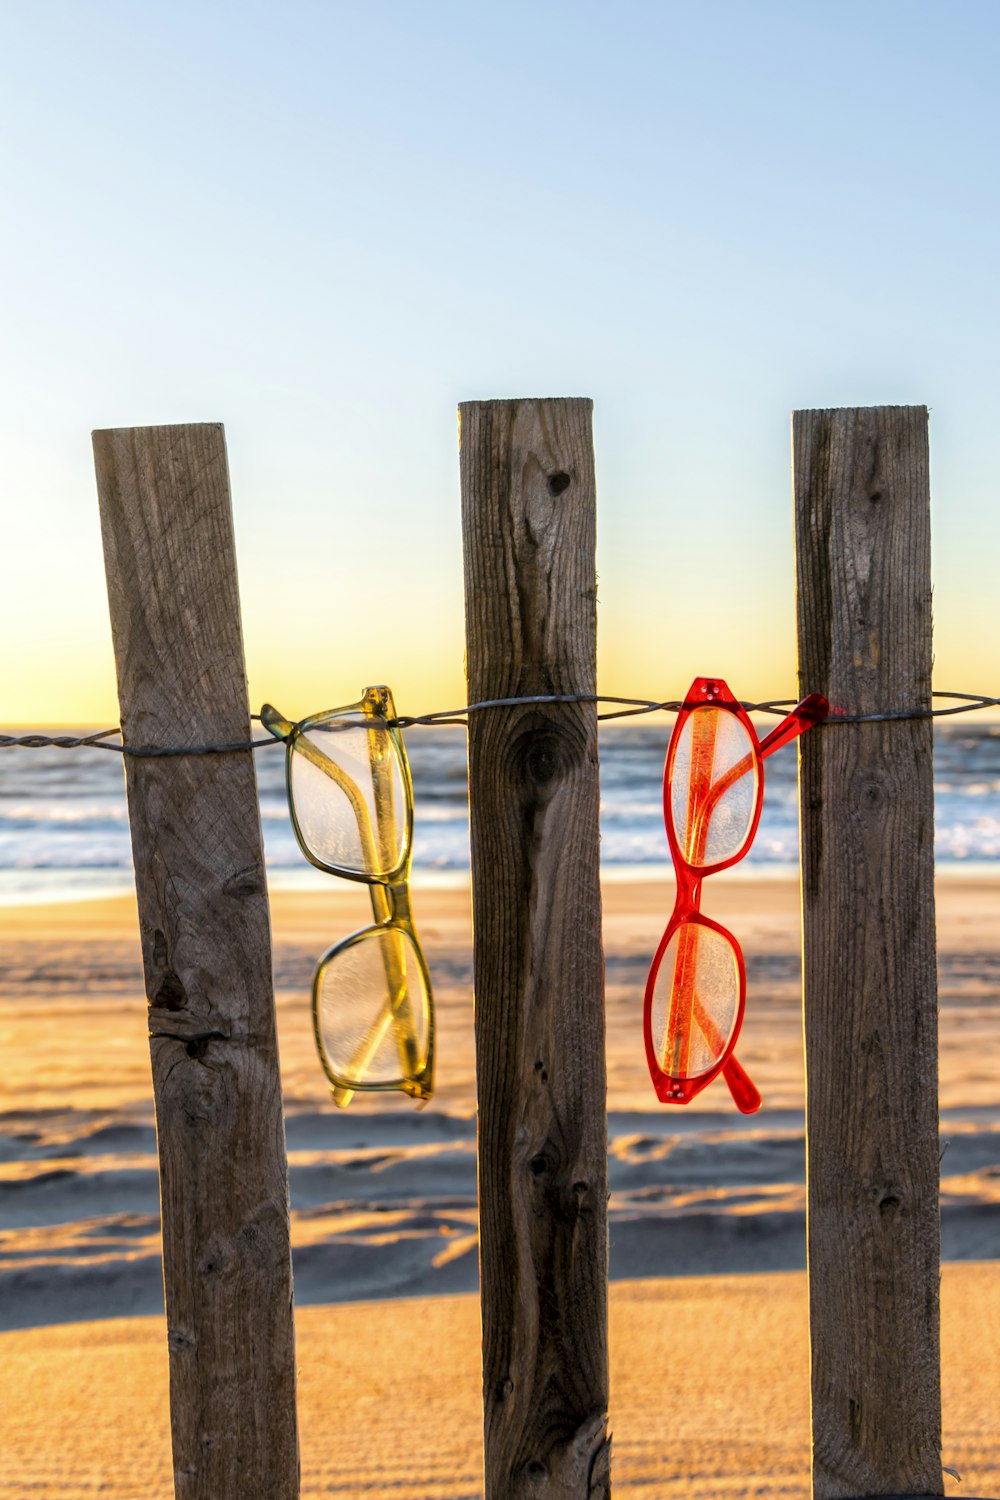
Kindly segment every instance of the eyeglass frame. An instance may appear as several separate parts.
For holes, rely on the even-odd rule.
[[[734,1054],[744,1019],[746,999],[746,969],[742,948],[735,936],[720,923],[701,913],[701,885],[706,878],[738,863],[750,852],[760,820],[764,794],[764,759],[827,717],[830,705],[821,694],[809,694],[760,741],[748,714],[721,678],[697,678],[687,693],[674,725],[665,761],[663,784],[664,823],[676,879],[676,893],[673,911],[651,964],[644,995],[643,1024],[647,1061],[654,1089],[661,1102],[686,1104],[722,1073],[738,1110],[747,1114],[756,1112],[764,1102],[758,1090]],[[727,939],[736,960],[738,983],[736,1014],[726,1047],[715,1063],[703,1073],[685,1076],[668,1073],[660,1064],[652,1032],[652,1007],[662,959],[673,937],[687,925],[703,926]],[[733,784],[753,768],[756,782],[754,810],[737,853],[708,865],[695,865],[683,855],[673,817],[673,769],[684,728],[694,711],[709,707],[734,715],[749,739],[750,766],[733,776],[742,759],[725,773]],[[716,793],[716,802],[729,789]]]
[[[324,711],[296,722],[285,719],[271,704],[262,705],[260,719],[266,730],[286,743],[286,792],[293,832],[304,856],[318,870],[368,886],[374,921],[330,946],[318,960],[312,983],[311,1012],[315,1046],[335,1103],[345,1108],[355,1092],[402,1092],[426,1104],[433,1092],[435,1028],[432,987],[426,959],[413,920],[410,899],[414,805],[412,775],[401,733],[392,721],[396,718],[393,696],[387,685],[367,686],[359,702]],[[312,760],[323,755],[349,781],[360,799],[370,831],[371,818],[359,788],[346,771],[306,738],[310,729],[350,715],[380,721],[397,754],[405,801],[405,830],[401,857],[393,868],[376,874],[340,866],[320,859],[307,843],[297,815],[292,780],[293,757],[300,739],[310,748],[298,750]],[[415,954],[427,1004],[427,1029],[424,1063],[411,1074],[401,1067],[401,1079],[388,1081],[346,1080],[335,1071],[324,1044],[320,1016],[320,990],[324,973],[336,957],[378,931],[398,931],[409,940]],[[365,842],[361,811],[351,794],[343,788],[355,814],[364,854]],[[375,816],[379,819],[379,803],[376,797]]]

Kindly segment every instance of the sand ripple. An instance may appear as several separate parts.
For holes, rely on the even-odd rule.
[[[306,1111],[290,1116],[287,1124],[296,1300],[299,1305],[475,1291],[478,1287],[475,1128],[471,1118],[431,1112],[377,1116]],[[0,1329],[148,1314],[162,1311],[157,1168],[153,1127],[139,1122],[68,1111],[0,1120]],[[610,1266],[612,1278],[798,1270],[805,1266],[804,1134],[801,1112],[776,1110],[750,1119],[720,1114],[620,1112],[609,1116]],[[944,1258],[958,1260],[992,1258],[1000,1249],[1000,1114],[954,1110],[942,1118],[942,1217]]]

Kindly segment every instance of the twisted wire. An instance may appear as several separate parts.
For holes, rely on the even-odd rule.
[[[523,696],[483,700],[459,708],[418,715],[400,715],[385,721],[389,727],[404,728],[428,726],[468,726],[468,715],[485,710],[518,706],[573,703],[618,705],[614,710],[596,715],[601,722],[662,711],[675,714],[683,708],[683,700],[638,699],[605,695],[553,694]],[[273,736],[236,743],[166,747],[134,747],[111,739],[123,733],[118,726],[82,736],[0,735],[0,749],[19,748],[101,749],[136,758],[152,758],[239,753],[284,743]],[[833,709],[828,718],[815,728],[828,728],[850,724],[936,718],[1000,706],[1000,698],[986,695],[943,691],[931,693],[934,699],[960,700],[951,707],[908,710],[886,710],[865,714],[846,714]],[[760,703],[744,702],[740,705],[748,712],[784,715],[795,706],[795,699],[769,700]]]

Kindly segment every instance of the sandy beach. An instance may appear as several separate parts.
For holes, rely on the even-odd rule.
[[[652,1097],[642,1050],[640,1000],[648,962],[672,903],[667,884],[606,884],[604,891],[608,1008],[612,1407],[615,1491],[638,1495],[807,1496],[809,1453],[798,889],[792,881],[717,880],[712,911],[741,938],[748,962],[749,1009],[738,1053],[766,1098],[760,1116],[738,1116],[720,1083],[699,1096],[700,1109],[666,1111]],[[171,1494],[154,1123],[134,901],[0,908],[0,1026],[4,1071],[0,1125],[0,1352],[6,1377],[0,1448],[0,1495],[165,1497]],[[415,911],[434,977],[440,1030],[438,1093],[422,1113],[401,1099],[339,1113],[328,1102],[313,1048],[306,995],[317,952],[367,919],[364,895],[331,882],[331,894],[272,897],[274,953],[289,1158],[299,1357],[303,1495],[364,1494],[465,1500],[481,1493],[470,906],[468,890],[416,890]],[[949,1494],[1000,1494],[1000,944],[1000,883],[946,877],[938,882],[941,1021],[944,1451]],[[449,1357],[416,1381],[406,1357],[406,1329],[418,1325]],[[338,1350],[365,1348],[364,1376]],[[693,1352],[678,1369],[676,1338]]]

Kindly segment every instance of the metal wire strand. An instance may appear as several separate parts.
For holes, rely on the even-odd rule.
[[[62,749],[87,748],[104,750],[135,758],[156,758],[180,756],[199,756],[243,752],[283,743],[272,737],[226,744],[165,747],[136,747],[108,741],[110,736],[121,736],[122,732],[118,726],[81,737],[61,736],[52,737],[34,734],[21,736],[0,735],[0,749],[13,748],[58,748]]]
[[[419,715],[400,715],[386,721],[389,727],[404,728],[439,725],[468,726],[469,715],[486,710],[508,707],[573,703],[618,705],[613,710],[596,715],[601,722],[662,711],[676,714],[683,706],[683,701],[627,698],[607,695],[550,694],[484,700],[458,708]],[[121,728],[108,728],[84,736],[0,735],[0,748],[89,748],[109,751],[136,758],[152,758],[240,753],[285,743],[274,736],[230,744],[163,747],[134,747],[111,739],[122,734]],[[865,714],[847,714],[833,708],[828,718],[815,728],[825,728],[868,722],[887,722],[942,717],[1000,706],[1000,696],[943,691],[931,693],[933,699],[960,700],[949,707],[908,710],[886,710]],[[795,705],[796,699],[770,700],[758,703],[743,702],[741,706],[748,712],[784,715]]]

